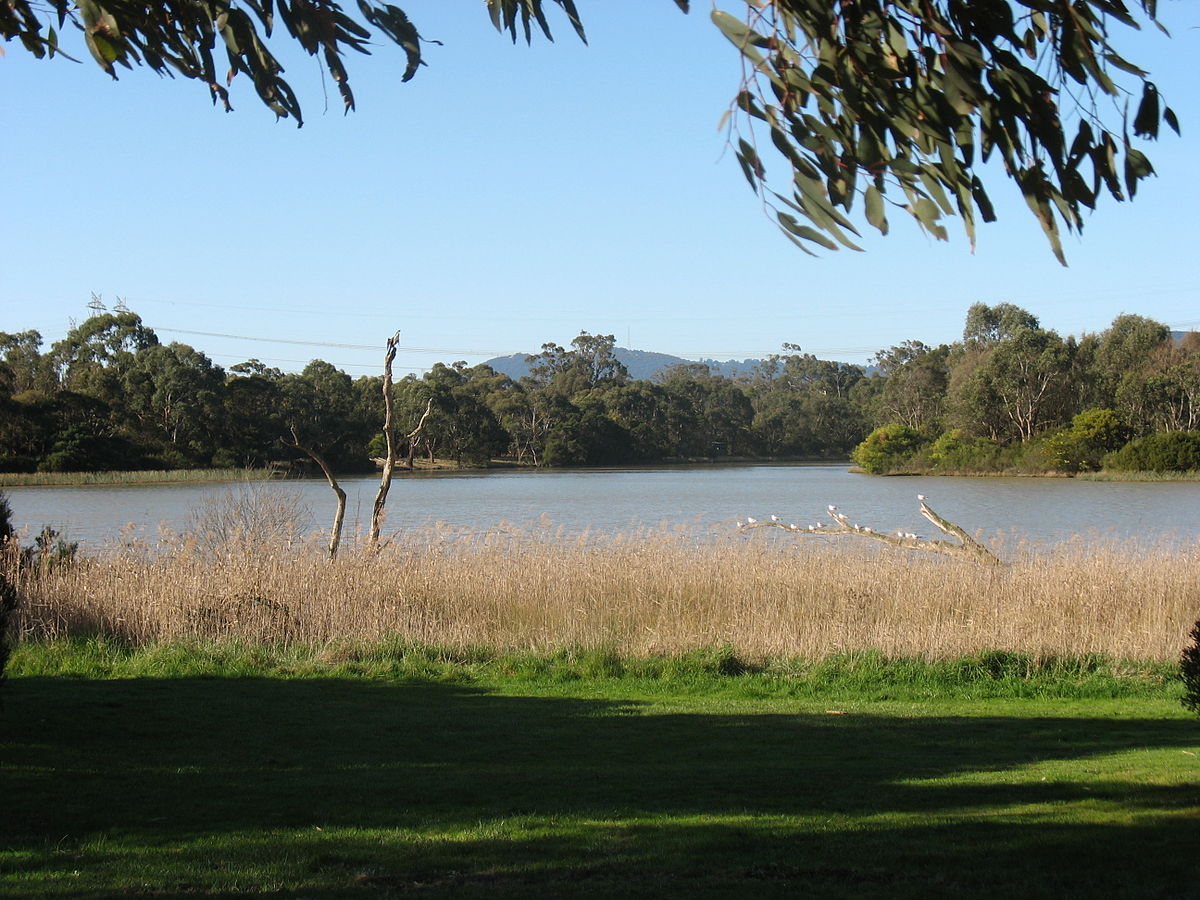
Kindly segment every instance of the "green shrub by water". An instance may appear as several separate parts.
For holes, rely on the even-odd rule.
[[[1184,472],[1200,470],[1200,431],[1156,433],[1131,441],[1119,450],[1107,454],[1103,460],[1104,468],[1117,471],[1169,472]]]

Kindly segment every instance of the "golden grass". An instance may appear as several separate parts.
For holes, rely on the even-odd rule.
[[[25,599],[18,626],[31,639],[110,634],[137,644],[192,639],[343,647],[397,638],[438,647],[545,650],[600,647],[634,656],[727,645],[745,659],[822,658],[834,653],[876,649],[889,656],[943,659],[989,649],[1020,651],[1039,657],[1098,653],[1129,660],[1174,660],[1200,613],[1200,552],[1174,550],[1149,553],[1069,545],[994,568],[921,554],[862,547],[853,539],[744,535],[721,540],[685,532],[577,538],[508,532],[474,535],[432,529],[395,541],[375,557],[350,550],[331,563],[316,546],[231,540],[217,548],[185,538],[168,538],[155,549],[134,545],[66,568],[15,573]]]

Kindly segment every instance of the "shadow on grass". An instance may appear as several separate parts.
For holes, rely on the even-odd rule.
[[[1130,762],[1106,763],[1110,754],[1197,746],[1200,728],[1189,720],[679,713],[643,715],[636,704],[618,701],[500,696],[460,685],[383,683],[345,680],[184,679],[113,681],[26,678],[10,681],[0,719],[0,879],[16,895],[101,896],[118,889],[207,894],[246,889],[329,897],[405,893],[693,895],[784,894],[807,889],[826,895],[926,896],[932,894],[1195,896],[1200,835],[1200,783],[1186,776],[1178,783],[1142,783]]]

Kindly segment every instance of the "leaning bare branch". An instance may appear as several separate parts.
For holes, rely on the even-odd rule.
[[[410,442],[415,441],[423,430],[427,420],[432,411],[432,397],[427,402],[426,407],[416,427],[408,434],[406,439]]]
[[[918,495],[921,514],[936,527],[944,533],[958,539],[961,543],[963,550],[984,562],[991,564],[999,564],[1000,560],[985,547],[973,538],[961,527],[945,519],[930,508],[923,495]]]
[[[834,505],[828,506],[828,513],[834,521],[830,524],[820,522],[805,526],[789,523],[773,515],[765,520],[750,518],[737,523],[739,529],[772,527],[795,533],[829,535],[856,535],[872,539],[898,548],[925,551],[966,559],[988,565],[1000,565],[1000,560],[983,545],[970,536],[965,530],[934,512],[928,505],[923,495],[918,495],[921,514],[942,532],[957,539],[959,543],[924,538],[912,533],[901,532],[889,533],[854,523]]]
[[[306,454],[320,467],[337,499],[337,504],[328,549],[330,560],[335,558],[339,548],[345,513],[347,498],[345,491],[341,488],[330,466],[323,456],[314,449],[301,443],[295,428],[293,426],[290,430],[292,440],[281,439],[281,443]]]

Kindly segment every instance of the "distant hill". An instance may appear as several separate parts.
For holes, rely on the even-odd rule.
[[[690,360],[662,353],[616,347],[613,352],[615,357],[625,366],[634,380],[652,380],[656,374],[672,366],[699,362],[708,365],[713,374],[731,378],[750,374],[761,360],[730,360],[726,361],[706,360]],[[513,354],[487,360],[485,364],[515,380],[530,374],[526,358],[529,354]]]

